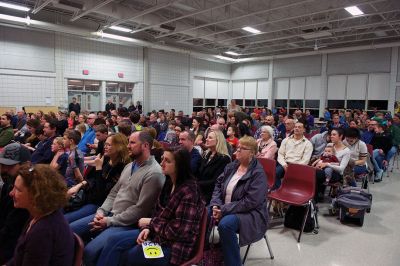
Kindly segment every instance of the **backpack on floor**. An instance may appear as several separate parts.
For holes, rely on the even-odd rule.
[[[290,205],[285,214],[284,221],[284,226],[290,228],[298,230],[301,230],[302,225],[304,217],[304,216],[307,206],[298,206]],[[316,234],[318,233],[317,210],[317,209],[312,202],[307,216],[305,225],[304,230],[304,232],[312,232]]]

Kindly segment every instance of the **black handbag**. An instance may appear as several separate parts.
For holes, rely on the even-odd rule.
[[[77,193],[70,197],[70,198],[66,207],[64,207],[64,209],[67,213],[68,212],[74,211],[80,208],[84,205],[86,204],[86,195],[85,190],[84,188],[80,188],[80,189]]]

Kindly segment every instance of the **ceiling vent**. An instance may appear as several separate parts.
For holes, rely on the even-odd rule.
[[[165,24],[161,24],[159,27],[162,29],[169,30],[170,31],[174,31],[175,29],[175,27],[170,25]]]

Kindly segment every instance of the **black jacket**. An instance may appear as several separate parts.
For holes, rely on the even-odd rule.
[[[215,183],[218,177],[224,170],[226,165],[231,162],[229,156],[217,153],[210,159],[211,154],[209,151],[202,159],[201,164],[198,171],[197,177],[198,183],[202,192],[203,197],[207,205],[210,201],[214,190]]]
[[[12,258],[15,247],[18,239],[29,217],[29,213],[24,209],[18,209],[14,208],[13,199],[9,195],[9,193],[12,189],[12,185],[15,180],[4,180],[4,184],[1,191],[0,206],[0,265],[5,264],[8,260]]]
[[[382,133],[375,133],[374,136],[373,136],[370,144],[372,145],[374,150],[377,149],[381,149],[384,151],[385,157],[390,149],[391,149],[392,145],[392,139],[390,135],[390,134],[384,132]]]
[[[78,115],[80,114],[81,108],[80,104],[79,103],[75,103],[75,104],[71,102],[69,105],[69,109],[68,107],[69,113],[72,111],[73,111]]]

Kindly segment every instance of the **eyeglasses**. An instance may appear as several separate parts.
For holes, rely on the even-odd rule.
[[[238,146],[240,147],[237,147],[236,151],[247,150],[252,150],[250,148],[242,147]]]

